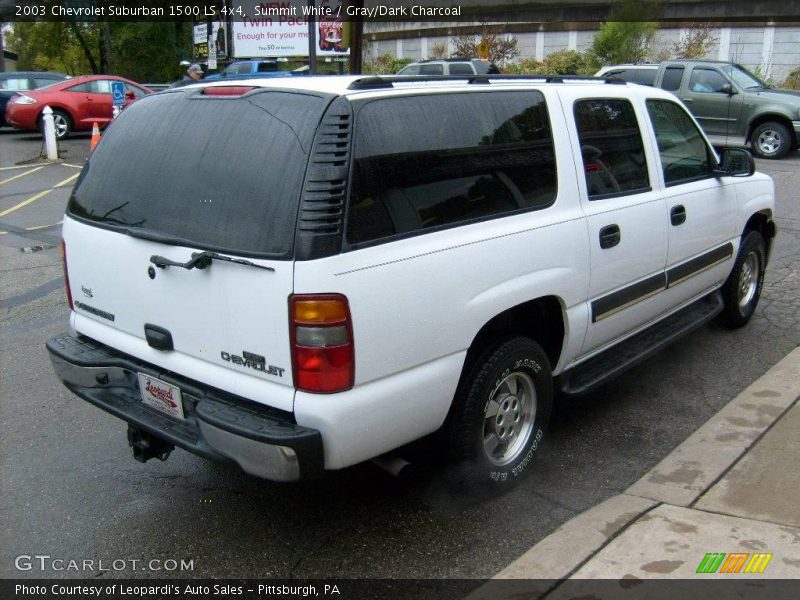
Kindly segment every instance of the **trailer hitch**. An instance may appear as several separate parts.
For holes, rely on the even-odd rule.
[[[157,458],[162,461],[166,460],[174,448],[174,445],[129,424],[127,433],[128,443],[132,450],[134,459],[143,463],[152,458]]]

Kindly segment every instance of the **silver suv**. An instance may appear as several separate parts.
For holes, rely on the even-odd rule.
[[[454,75],[499,74],[499,70],[493,62],[485,61],[478,59],[458,58],[456,59],[426,60],[409,64],[398,72],[397,75],[406,75],[413,76],[420,75],[443,76]]]

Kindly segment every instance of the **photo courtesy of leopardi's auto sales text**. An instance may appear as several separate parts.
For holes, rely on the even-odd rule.
[[[556,3],[482,0],[0,0],[0,479],[0,600],[390,599],[427,600],[547,598],[738,598],[780,600],[800,597],[800,405],[800,21],[796,2],[567,0]]]

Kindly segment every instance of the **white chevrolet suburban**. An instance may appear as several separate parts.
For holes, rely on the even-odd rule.
[[[71,331],[47,342],[56,374],[75,395],[128,422],[128,440],[137,459],[164,458],[176,446],[208,458],[237,464],[247,472],[270,480],[293,481],[382,456],[428,435],[471,485],[502,490],[530,471],[532,457],[541,445],[554,398],[586,393],[717,315],[733,327],[746,324],[757,305],[775,228],[773,184],[743,149],[714,150],[686,108],[669,92],[619,81],[474,75],[462,77],[319,77],[200,84],[148,96],[128,108],[111,126],[85,166],[71,194],[63,227],[63,252]]]

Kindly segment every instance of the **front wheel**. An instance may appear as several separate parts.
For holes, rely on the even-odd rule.
[[[455,464],[454,473],[459,484],[466,484],[472,489],[498,491],[509,488],[526,474],[535,453],[540,446],[552,408],[553,390],[551,371],[548,359],[540,346],[530,339],[518,336],[486,350],[466,373],[457,393],[447,431],[450,458]]]
[[[766,261],[766,248],[764,240],[760,233],[755,231],[750,231],[743,237],[737,257],[732,270],[722,289],[724,304],[723,316],[727,324],[731,327],[736,328],[744,326],[752,317],[759,300],[763,283]]]
[[[751,145],[753,153],[758,157],[770,159],[776,159],[784,156],[791,150],[791,135],[787,127],[777,122],[768,122],[762,124],[755,128],[751,135]]]

